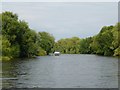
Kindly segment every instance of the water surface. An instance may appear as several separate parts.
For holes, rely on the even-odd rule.
[[[36,58],[28,59],[19,59],[7,62],[3,62],[3,87],[6,88],[14,87],[17,88],[38,88],[36,87],[43,88],[117,88],[118,86],[118,59],[114,57],[106,57],[93,55],[77,54],[62,54],[64,55],[56,56],[41,56]]]

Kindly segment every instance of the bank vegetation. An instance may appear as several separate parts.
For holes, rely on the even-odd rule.
[[[83,39],[81,38],[76,37],[61,39],[56,42],[54,36],[47,32],[36,32],[29,27],[28,23],[23,20],[19,20],[18,15],[11,12],[7,12],[7,11],[0,14],[0,25],[1,31],[0,36],[0,40],[2,47],[1,49],[0,47],[0,51],[2,54],[2,59],[5,60],[10,60],[16,58],[22,58],[27,57],[29,58],[39,56],[49,55],[49,53],[53,53],[54,51],[58,51],[64,54],[94,54],[108,56],[120,56],[120,42],[119,38],[120,34],[120,23],[115,24],[117,25],[106,26],[102,27],[102,28],[98,34],[92,37],[88,37]],[[91,31],[92,33],[92,30]]]

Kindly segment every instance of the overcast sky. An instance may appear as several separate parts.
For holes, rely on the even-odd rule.
[[[116,2],[107,3],[93,2],[86,2],[84,3],[80,2],[76,3],[68,2],[57,2],[59,3],[52,2],[48,2],[44,3],[40,2],[13,2],[15,3],[9,2],[4,2],[3,5],[2,10],[5,11],[11,11],[18,14],[18,15],[21,20],[25,20],[29,24],[30,28],[31,28],[37,31],[45,31],[50,33],[58,40],[62,38],[67,38],[75,36],[82,38],[92,36],[98,33],[103,26],[107,25],[113,25],[117,23],[118,19],[118,13],[117,15],[118,9],[118,3]]]

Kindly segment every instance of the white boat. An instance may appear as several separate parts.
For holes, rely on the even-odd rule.
[[[55,57],[56,56],[59,56],[60,54],[60,52],[54,52]]]

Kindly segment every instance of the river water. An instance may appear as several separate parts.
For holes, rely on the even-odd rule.
[[[10,87],[19,88],[117,88],[118,86],[118,59],[114,57],[108,57],[92,55],[82,54],[63,54],[59,56],[41,56],[36,58],[28,59],[19,59],[5,62],[4,61],[2,65],[4,66],[2,68],[3,72],[3,88],[12,88]]]

